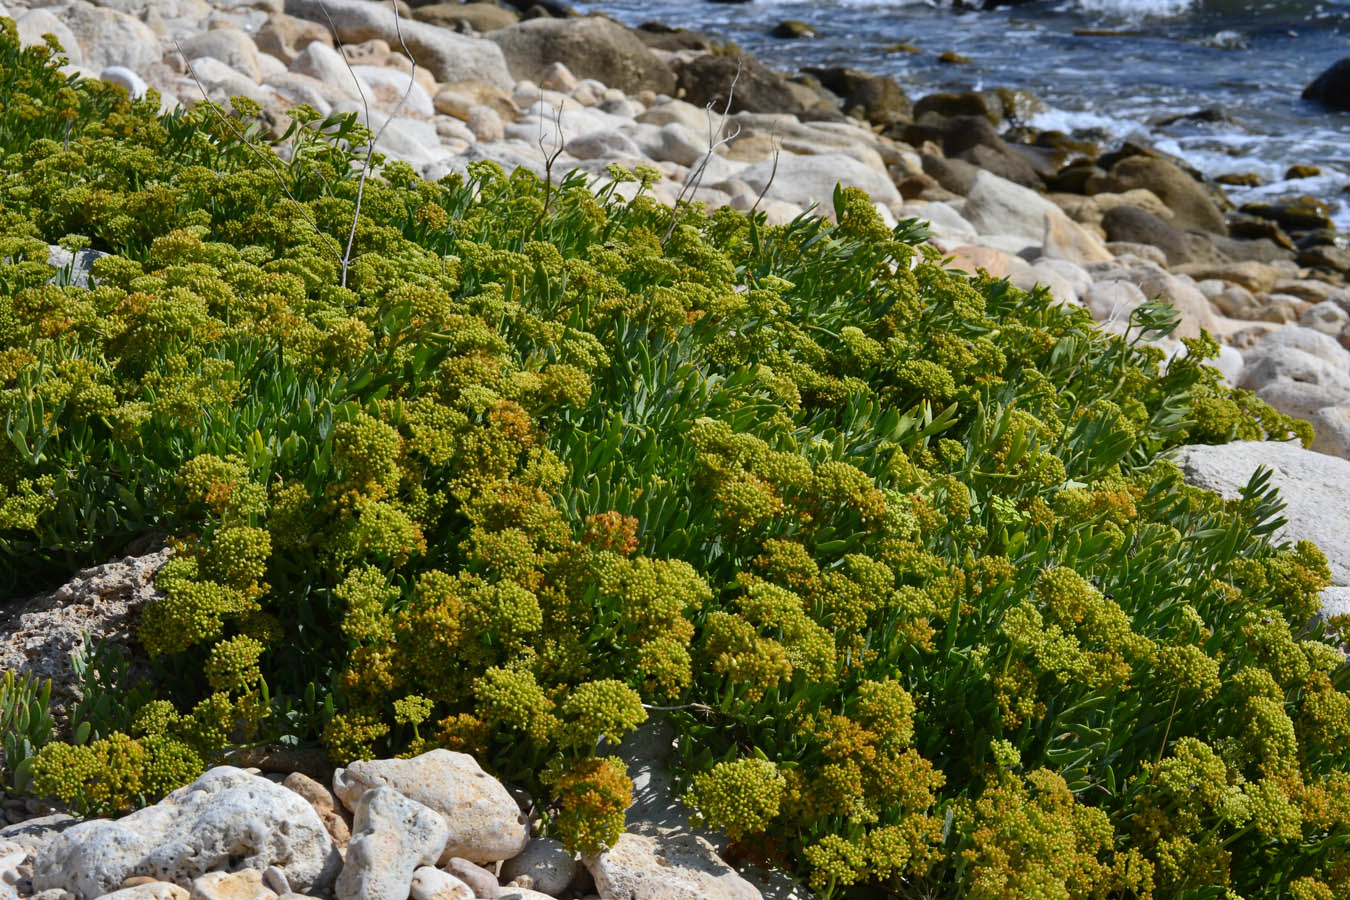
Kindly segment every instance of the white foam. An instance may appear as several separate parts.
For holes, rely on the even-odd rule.
[[[1077,0],[1077,7],[1085,12],[1106,14],[1124,18],[1135,19],[1177,16],[1191,9],[1194,4],[1193,0]]]

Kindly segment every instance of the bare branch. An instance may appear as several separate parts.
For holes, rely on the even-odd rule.
[[[396,0],[391,0],[397,38],[411,65],[408,86],[399,101],[369,142],[365,159],[359,180],[354,213],[344,253],[341,258],[341,284],[345,289],[355,235],[359,221],[365,185],[369,175],[376,146],[384,132],[408,99],[415,81],[417,66],[415,58],[407,47],[401,31],[401,19]],[[328,21],[337,49],[352,78],[363,105],[367,126],[371,123],[369,102],[361,83],[345,53],[345,49],[332,18],[325,4],[319,3],[320,7]]]
[[[708,148],[696,167],[689,171],[674,204],[675,214],[661,242],[663,246],[670,238],[692,203],[692,199],[700,186],[710,160],[717,149],[729,143],[739,136],[741,129],[739,123],[731,134],[715,138],[724,132],[733,100],[735,88],[742,71],[742,63],[738,60],[737,69],[729,88],[719,124],[715,131],[713,125],[713,111],[714,101],[710,101],[704,108],[708,123]]]
[[[748,213],[752,217],[770,189],[776,176],[782,148],[777,133],[778,124],[776,121],[771,132],[771,143],[773,147],[773,161],[770,176],[764,187],[759,193],[753,206]]]

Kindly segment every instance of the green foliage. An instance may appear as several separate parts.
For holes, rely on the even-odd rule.
[[[323,742],[336,762],[443,747],[470,752],[541,797],[548,826],[578,850],[614,841],[632,788],[621,762],[598,753],[660,707],[681,734],[679,771],[692,811],[736,840],[734,852],[790,868],[824,895],[1305,898],[1350,895],[1350,702],[1334,638],[1307,624],[1329,572],[1315,547],[1274,545],[1280,503],[1262,473],[1233,502],[1187,487],[1165,451],[1188,441],[1309,435],[1252,396],[1221,387],[1204,338],[1170,364],[1140,337],[1174,329],[1177,311],[1158,302],[1136,310],[1129,339],[1101,334],[1083,311],[1056,307],[1048,295],[946,269],[914,221],[887,230],[861,192],[838,190],[834,222],[806,216],[781,228],[730,210],[671,212],[640,191],[572,176],[554,185],[486,163],[432,185],[395,163],[367,184],[345,287],[336,254],[355,213],[354,120],[299,116],[275,172],[204,108],[156,119],[155,105],[59,76],[42,51],[19,51],[11,27],[0,41],[0,322],[0,568],[27,582],[99,560],[132,536],[165,529],[176,549],[138,631],[164,686],[160,695],[95,693],[82,739],[42,749],[31,768],[38,789],[86,809],[119,810],[183,781],[230,746]],[[102,252],[88,289],[51,282],[46,246],[73,235]],[[66,129],[46,108],[72,110]]]
[[[7,790],[23,793],[31,788],[30,770],[33,755],[51,739],[53,730],[53,722],[49,707],[51,688],[50,680],[40,682],[32,673],[20,677],[6,670],[0,680],[0,733],[3,737],[2,756],[0,760],[0,782]]]

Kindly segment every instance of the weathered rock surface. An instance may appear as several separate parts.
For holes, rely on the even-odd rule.
[[[449,836],[446,821],[439,813],[387,786],[379,786],[363,792],[355,804],[352,838],[347,849],[345,861],[334,891],[337,900],[407,900],[411,891],[415,872],[421,867],[435,865]],[[462,900],[462,897],[447,897],[436,900]]]
[[[256,869],[242,869],[237,871],[219,871],[209,872],[195,879],[192,883],[190,900],[277,900],[278,895],[264,883],[262,872]]]
[[[410,888],[412,900],[475,900],[477,895],[466,883],[445,871],[429,866],[423,866],[414,871]]]
[[[599,16],[574,19],[535,19],[490,32],[486,37],[501,49],[512,76],[517,79],[536,79],[548,64],[561,61],[577,78],[592,78],[628,93],[649,89],[658,93],[673,94],[675,90],[675,74],[633,32],[614,21]]]
[[[965,216],[981,234],[1008,234],[1021,236],[1033,241],[1040,241],[1044,235],[1046,215],[1061,214],[1057,206],[1036,192],[982,170],[976,176],[969,191]]]
[[[159,596],[154,585],[155,574],[172,553],[166,549],[142,556],[126,558],[84,570],[50,594],[41,595],[0,612],[0,668],[52,680],[52,703],[54,712],[62,714],[67,705],[79,699],[81,692],[80,682],[71,666],[70,653],[83,646],[86,633],[95,642],[100,640],[134,660],[140,658],[133,641],[132,628],[143,605]]]
[[[521,875],[531,877],[534,889],[546,894],[560,895],[574,879],[579,868],[575,857],[560,841],[544,838],[538,838],[531,841],[520,854],[504,863],[501,873],[501,880],[509,883]]]
[[[148,875],[184,886],[207,872],[227,867],[263,870],[272,865],[280,867],[293,887],[301,891],[325,891],[335,879],[342,860],[317,814],[303,798],[273,782],[232,767],[216,767],[157,803],[117,820],[89,820],[67,828],[42,847],[34,864],[34,890],[64,889],[86,900],[117,890],[129,875]]]
[[[1350,110],[1350,56],[1340,60],[1319,75],[1302,93],[1302,99],[1313,101],[1333,109]]]
[[[761,893],[723,861],[708,842],[693,834],[676,832],[645,834],[625,833],[609,850],[583,859],[594,878],[599,894],[607,900],[761,900]]]
[[[503,785],[484,771],[473,757],[466,754],[437,749],[414,758],[359,761],[334,773],[334,792],[353,811],[362,794],[377,787],[387,786],[445,816],[449,837],[437,862],[458,856],[479,863],[510,859],[523,850],[529,838],[527,821]]]
[[[1307,539],[1315,542],[1327,557],[1335,586],[1350,586],[1350,521],[1341,513],[1350,507],[1350,461],[1307,450],[1293,443],[1241,441],[1222,445],[1190,445],[1179,449],[1175,456],[1189,483],[1215,491],[1226,497],[1238,497],[1258,467],[1272,470],[1271,483],[1278,489],[1287,506],[1283,513],[1288,522],[1276,535],[1279,540]]]
[[[489,41],[467,37],[437,26],[404,18],[396,23],[395,13],[388,5],[364,0],[285,0],[285,13],[325,25],[330,17],[340,38],[346,43],[356,43],[373,39],[385,40],[391,47],[400,47],[400,38],[419,65],[428,69],[440,83],[473,80],[485,81],[509,91],[513,83],[500,47]]]

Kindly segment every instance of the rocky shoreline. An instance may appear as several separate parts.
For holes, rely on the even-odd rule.
[[[609,166],[649,166],[660,174],[650,192],[665,204],[689,201],[761,212],[781,224],[813,209],[829,215],[836,182],[864,188],[888,223],[914,218],[931,222],[930,243],[957,268],[1006,278],[1027,291],[1041,285],[1063,304],[1084,306],[1105,329],[1125,332],[1133,310],[1159,295],[1175,304],[1183,323],[1160,347],[1168,355],[1186,352],[1179,340],[1208,331],[1223,344],[1217,364],[1227,381],[1317,428],[1313,449],[1248,442],[1186,449],[1179,460],[1192,482],[1235,494],[1258,465],[1277,463],[1292,537],[1314,536],[1331,561],[1334,585],[1323,597],[1327,614],[1350,610],[1350,530],[1323,514],[1350,501],[1350,265],[1320,201],[1302,197],[1232,209],[1219,186],[1148,146],[1101,148],[1023,126],[1037,99],[1016,91],[931,94],[913,104],[893,80],[846,68],[815,69],[790,78],[703,35],[654,25],[631,30],[603,17],[555,17],[561,8],[532,4],[523,14],[487,3],[392,8],[365,0],[264,0],[226,5],[193,0],[26,3],[3,0],[26,44],[52,33],[65,47],[74,71],[121,85],[134,95],[159,90],[165,110],[242,96],[259,104],[262,124],[280,134],[296,105],[307,104],[321,115],[356,111],[380,136],[376,150],[434,180],[486,159],[556,180],[576,168],[605,181]],[[790,895],[745,879],[717,856],[718,846],[680,820],[662,767],[648,746],[625,756],[641,795],[625,836],[606,853],[580,859],[533,833],[529,798],[511,792],[463,755],[438,750],[413,759],[356,763],[334,774],[331,788],[303,774],[220,766],[161,802],[115,823],[75,820],[33,804],[5,807],[12,825],[0,831],[0,868],[11,891],[45,900],[294,899],[304,896],[378,900],[488,898],[746,898]],[[7,668],[31,669],[35,660],[63,660],[82,632],[115,637],[153,593],[148,583],[163,553],[102,567],[13,615],[0,648]],[[63,662],[40,674],[58,679],[57,695],[74,689]]]

